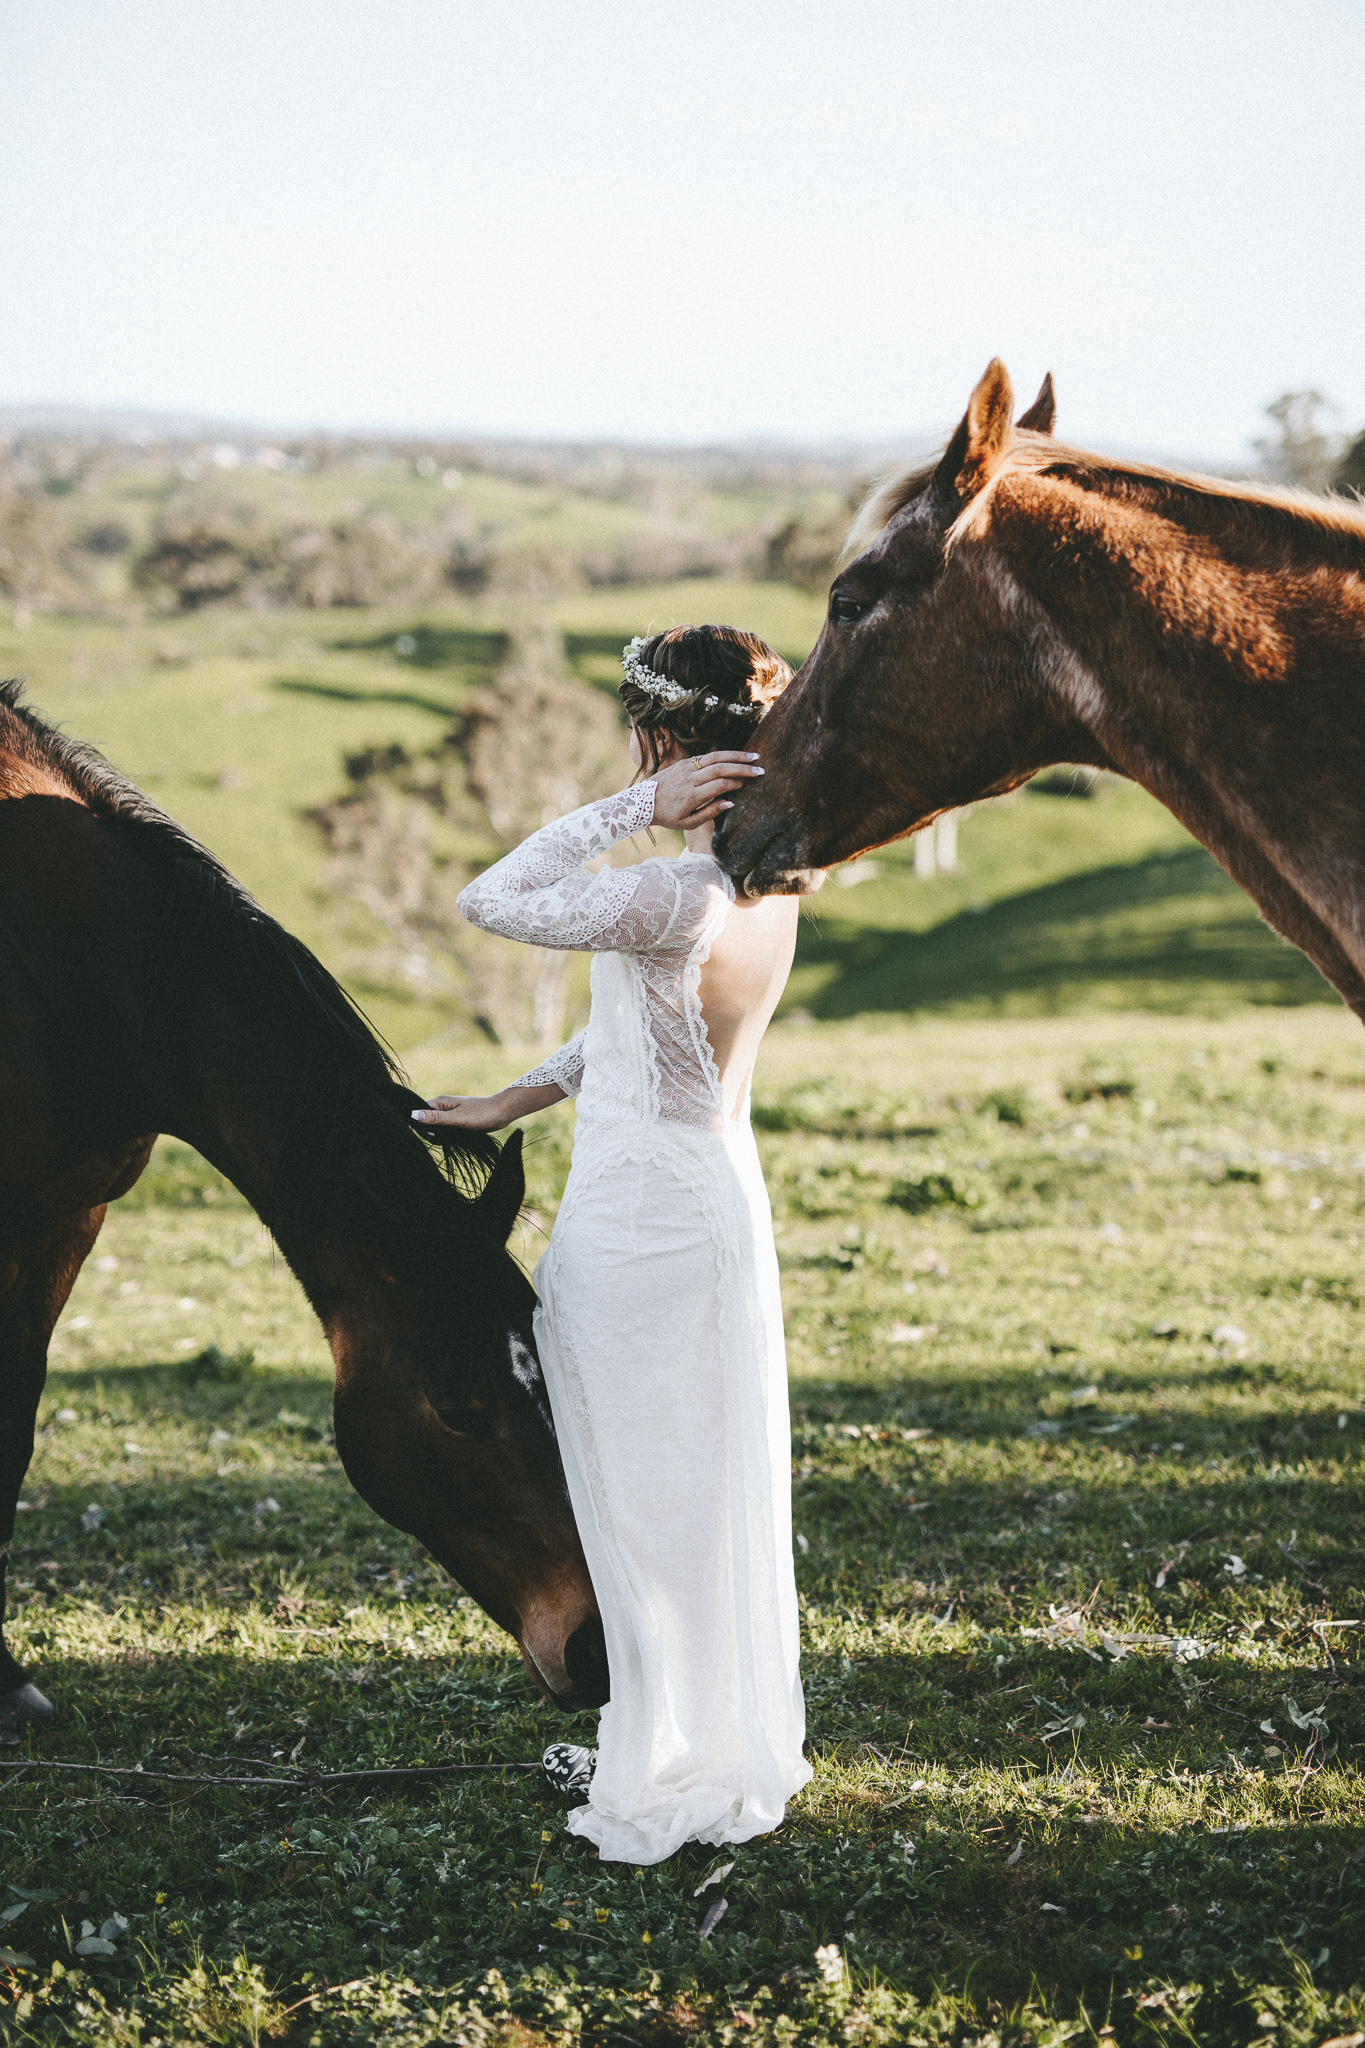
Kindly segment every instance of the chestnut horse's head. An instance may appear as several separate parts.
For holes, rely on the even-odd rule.
[[[943,811],[1014,786],[1050,761],[1094,759],[1094,741],[1032,687],[1030,637],[1017,619],[1018,592],[993,560],[989,531],[992,488],[1008,456],[1028,452],[1040,467],[1052,430],[1054,403],[1050,376],[1030,409],[1012,426],[1012,390],[1004,366],[996,359],[985,372],[942,459],[876,490],[855,522],[844,555],[854,554],[831,587],[827,620],[809,659],[757,731],[765,778],[745,789],[715,828],[716,856],[750,894],[804,893],[819,885],[828,866],[919,828]]]

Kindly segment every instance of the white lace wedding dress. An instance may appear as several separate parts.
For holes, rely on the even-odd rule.
[[[537,1268],[536,1339],[576,1517],[603,1618],[611,1681],[588,1803],[570,1813],[569,1828],[597,1844],[603,1859],[658,1863],[688,1840],[736,1844],[779,1825],[788,1799],[807,1781],[790,1508],[790,1432],[781,1305],[770,1213],[745,1098],[728,1117],[698,994],[702,966],[734,903],[733,885],[712,857],[691,854],[593,873],[585,863],[651,823],[656,785],[649,780],[544,827],[464,890],[459,907],[474,924],[526,943],[594,951],[589,1025],[521,1083],[556,1083],[579,1103],[572,1167],[550,1243]]]

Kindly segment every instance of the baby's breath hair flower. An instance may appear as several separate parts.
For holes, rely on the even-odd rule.
[[[693,694],[681,685],[658,673],[642,660],[641,651],[646,644],[645,636],[636,636],[623,649],[622,662],[625,679],[642,692],[666,704],[675,705],[687,700]],[[733,715],[758,718],[764,706],[754,703],[724,702],[723,708]],[[700,700],[707,711],[720,708],[723,701],[717,696],[708,694]]]

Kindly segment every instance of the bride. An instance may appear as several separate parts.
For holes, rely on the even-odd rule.
[[[572,1166],[549,1246],[537,1267],[536,1338],[574,1510],[603,1619],[611,1686],[586,1799],[567,1822],[607,1859],[656,1864],[690,1840],[735,1844],[775,1828],[811,1769],[802,1757],[804,1727],[791,1530],[789,1417],[779,1280],[770,1213],[747,1108],[755,1057],[794,958],[796,899],[740,897],[710,852],[714,821],[746,779],[763,773],[745,747],[762,712],[791,679],[787,665],[756,636],[723,626],[682,627],[629,643],[620,692],[631,722],[630,759],[645,778],[538,831],[464,890],[459,906],[469,921],[513,940],[594,952],[590,1022],[567,1046],[497,1095],[485,1098],[436,1097],[418,1119],[490,1131],[572,1096],[579,1100]],[[686,852],[621,868],[587,863],[651,824],[682,829]],[[571,1790],[587,1783],[592,1756],[557,1745],[545,1764]]]

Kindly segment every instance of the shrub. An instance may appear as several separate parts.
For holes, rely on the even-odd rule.
[[[1063,1092],[1066,1100],[1073,1105],[1080,1105],[1090,1101],[1130,1098],[1135,1092],[1136,1082],[1121,1071],[1101,1062],[1090,1061],[1085,1064],[1079,1077],[1064,1086]]]
[[[215,1344],[211,1344],[202,1351],[181,1363],[180,1370],[183,1376],[191,1382],[239,1383],[250,1375],[255,1363],[255,1351],[249,1348],[241,1348],[226,1354]]]
[[[33,490],[6,490],[0,487],[0,594],[18,602],[52,605],[77,602],[83,594],[82,580],[68,548],[63,523],[46,496]]]
[[[469,697],[442,743],[415,756],[398,745],[370,748],[346,758],[349,792],[310,814],[328,842],[327,882],[367,906],[386,936],[355,965],[382,981],[401,982],[420,995],[460,998],[491,1037],[500,1042],[533,1042],[549,1051],[561,1041],[568,957],[557,949],[510,945],[467,924],[456,908],[459,891],[486,862],[517,844],[544,821],[620,784],[623,747],[619,711],[605,695],[569,674],[559,632],[530,617],[508,636],[495,685]]]
[[[976,1208],[980,1206],[981,1196],[975,1189],[959,1186],[952,1176],[944,1172],[931,1172],[918,1178],[904,1178],[896,1180],[886,1197],[887,1203],[911,1214],[921,1214],[940,1207]]]

